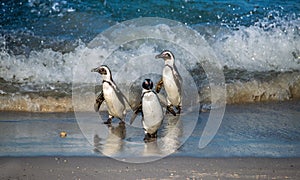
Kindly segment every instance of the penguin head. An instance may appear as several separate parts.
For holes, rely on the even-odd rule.
[[[110,69],[107,67],[109,66],[103,65],[100,66],[91,70],[91,72],[97,72],[103,76],[101,77],[105,80],[112,80],[112,77]]]
[[[161,58],[165,60],[166,61],[170,60],[173,61],[174,61],[175,58],[172,52],[168,50],[165,50],[163,51],[159,54],[155,56],[156,59]]]
[[[147,90],[151,90],[153,87],[153,81],[152,83],[151,79],[145,79],[143,83],[142,82],[142,87]]]

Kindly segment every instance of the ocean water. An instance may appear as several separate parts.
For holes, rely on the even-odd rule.
[[[169,19],[179,22],[197,32],[202,40],[197,49],[200,54],[207,54],[205,58],[210,59],[216,58],[224,74],[227,85],[227,103],[237,103],[276,100],[287,100],[300,98],[300,78],[299,72],[300,66],[300,4],[297,0],[283,1],[188,1],[149,1],[145,2],[129,1],[106,1],[96,0],[86,1],[66,0],[62,1],[54,0],[21,0],[0,2],[0,74],[2,110],[29,111],[72,111],[71,95],[75,69],[84,67],[80,73],[89,74],[90,69],[103,63],[103,58],[111,51],[103,46],[92,46],[93,40],[101,33],[116,25],[132,19],[144,17],[156,17]],[[133,56],[154,55],[165,49],[171,49],[180,63],[186,68],[193,78],[197,86],[203,102],[207,103],[211,102],[210,86],[207,79],[207,74],[201,65],[189,64],[191,58],[188,52],[171,43],[157,40],[142,39],[120,45],[118,49],[105,62],[114,67],[112,73],[117,73],[124,62],[131,60]],[[162,22],[153,36],[161,36],[171,26]],[[189,35],[176,36],[177,42],[184,41]],[[82,64],[85,56],[92,57],[95,59]],[[157,69],[156,64],[148,64],[148,69]],[[141,32],[147,31],[149,27],[141,27]],[[195,48],[195,44],[184,48],[188,49]],[[136,32],[133,36],[140,36]],[[95,76],[88,77],[94,80]]]

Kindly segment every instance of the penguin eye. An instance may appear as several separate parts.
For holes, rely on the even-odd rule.
[[[107,73],[107,71],[103,68],[100,69],[101,74],[102,74],[106,75]]]

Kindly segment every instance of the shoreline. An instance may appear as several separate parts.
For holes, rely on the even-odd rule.
[[[56,88],[52,90],[43,90],[32,92],[21,91],[19,88],[20,84],[11,84],[3,80],[0,83],[3,87],[0,92],[0,111],[10,111],[33,112],[71,112],[75,109],[78,111],[93,111],[93,104],[95,100],[95,93],[85,89],[76,89],[75,92],[85,94],[81,97],[75,97],[75,101],[72,97],[72,86],[65,84],[52,85]],[[292,72],[279,73],[270,78],[268,74],[262,75],[264,74],[255,75],[259,77],[248,77],[251,79],[245,80],[239,79],[239,72],[232,73],[233,75],[225,75],[226,85],[225,83],[226,91],[226,104],[248,104],[260,102],[271,102],[294,101],[300,99],[300,72],[296,71]],[[210,104],[211,98],[211,90],[209,85],[204,83],[198,87],[199,101],[200,104]],[[76,102],[76,98],[81,98],[77,100],[80,104],[72,104]]]
[[[300,158],[260,158],[250,157],[240,158],[236,157],[230,158],[206,158],[184,157],[167,157],[153,162],[137,164],[127,163],[122,162],[106,157],[97,158],[93,157],[0,157],[1,171],[0,175],[1,179],[89,179],[175,179],[205,179],[210,178],[217,179],[297,179],[300,175],[299,166],[300,168]]]
[[[61,97],[63,98],[47,97],[35,96],[32,98],[27,95],[14,95],[13,97],[0,95],[0,112],[12,112],[45,113],[71,113],[75,112],[74,107],[72,101],[72,97]],[[300,100],[300,95],[298,98],[298,93],[294,95],[294,98],[287,98],[283,100],[276,100],[272,99],[264,100],[257,100],[265,95],[259,96],[245,97],[241,94],[231,99],[226,101],[226,105],[249,105],[265,103],[287,103],[291,102],[292,103]],[[86,112],[93,111],[93,106],[94,100],[90,99],[89,104],[82,104],[82,107],[79,108],[78,112]],[[102,108],[101,106],[101,111],[106,111],[106,106],[104,101]],[[200,102],[200,105],[209,105],[209,102]],[[237,100],[238,98],[241,98],[238,103]]]

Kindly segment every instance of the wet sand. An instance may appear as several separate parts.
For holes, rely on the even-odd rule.
[[[0,175],[1,179],[89,179],[296,179],[300,177],[300,158],[283,158],[279,159],[265,158],[204,158],[182,157],[169,157],[150,163],[134,164],[121,162],[110,158],[84,157],[25,157],[13,158],[5,157],[0,159],[1,172]]]

